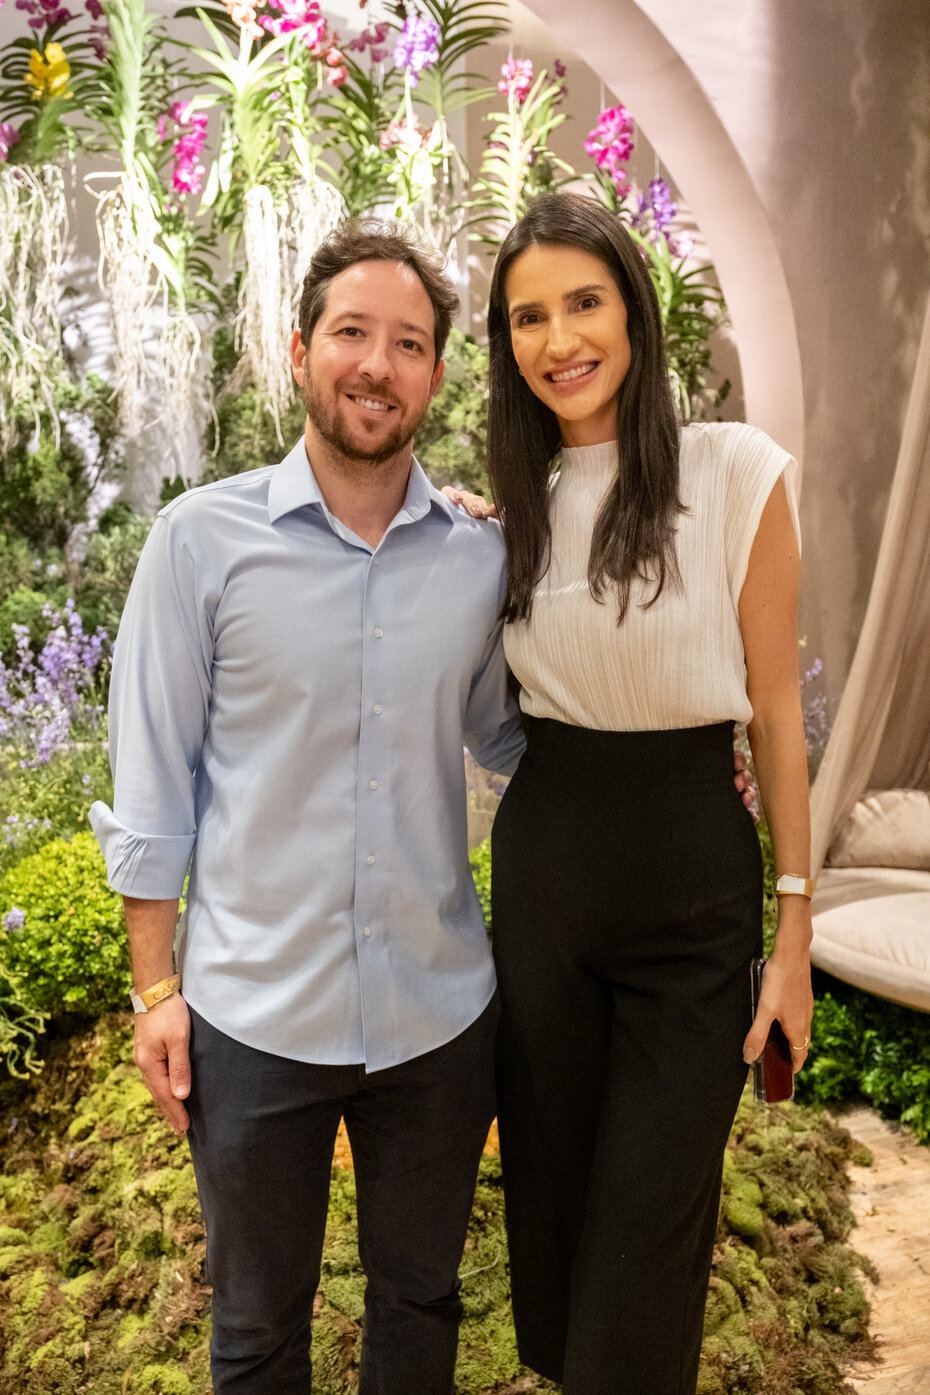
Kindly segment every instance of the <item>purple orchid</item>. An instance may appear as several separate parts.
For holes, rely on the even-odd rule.
[[[57,0],[16,0],[16,8],[33,16],[28,21],[29,27],[37,31],[62,23],[74,18],[74,14]]]
[[[431,19],[414,15],[407,18],[400,33],[394,49],[394,67],[407,69],[411,85],[416,85],[421,72],[438,61],[440,32],[439,26]]]

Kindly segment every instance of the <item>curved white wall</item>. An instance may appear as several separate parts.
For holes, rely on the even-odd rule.
[[[921,0],[844,0],[842,5],[811,5],[808,0],[715,0],[711,6],[676,0],[523,0],[527,7],[597,72],[633,113],[692,208],[710,249],[731,311],[743,374],[747,419],[765,428],[786,447],[804,456],[805,591],[802,620],[811,654],[823,657],[828,688],[835,694],[842,689],[865,608],[930,278],[930,144],[926,97],[930,85],[930,7]]]

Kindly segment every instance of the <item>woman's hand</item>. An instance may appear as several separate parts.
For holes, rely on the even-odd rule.
[[[744,752],[736,748],[734,752],[734,783],[744,806],[752,815],[754,822],[759,823],[759,818],[757,811],[757,795],[748,766],[748,762]]]
[[[455,504],[464,508],[471,517],[479,519],[498,518],[496,507],[489,503],[482,496],[465,491],[456,489],[451,486],[444,486],[441,492]]]
[[[809,948],[812,931],[809,899],[802,896],[786,896],[779,899],[779,926],[774,950],[765,967],[759,1003],[753,1025],[744,1042],[744,1060],[751,1065],[763,1050],[773,1019],[779,1021],[788,1039],[794,1073],[802,1069],[808,1055],[813,1005],[810,971]]]

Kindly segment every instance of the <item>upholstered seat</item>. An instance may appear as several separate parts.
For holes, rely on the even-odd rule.
[[[827,867],[821,872],[812,908],[814,933],[811,954],[813,964],[858,988],[913,1008],[930,1012],[930,871],[882,867]]]

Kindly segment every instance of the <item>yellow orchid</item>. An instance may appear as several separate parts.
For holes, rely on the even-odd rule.
[[[57,97],[69,97],[74,94],[68,85],[71,74],[70,66],[66,59],[63,47],[59,43],[52,42],[45,46],[45,59],[36,49],[32,49],[29,67],[24,76],[24,82],[34,88],[33,98],[37,100],[47,100]]]

